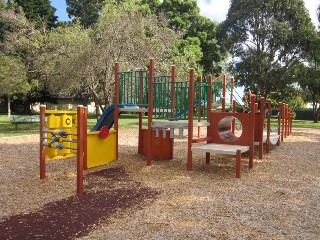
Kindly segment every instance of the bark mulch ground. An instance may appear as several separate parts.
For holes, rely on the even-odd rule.
[[[86,183],[85,194],[73,196],[65,199],[47,204],[41,210],[25,214],[14,215],[6,218],[0,222],[0,239],[72,239],[85,236],[95,228],[97,228],[101,222],[105,222],[111,217],[117,213],[128,210],[134,207],[138,207],[147,200],[152,201],[158,196],[159,192],[141,185],[141,183],[132,180],[126,172],[121,168],[112,168],[90,173],[85,176]]]

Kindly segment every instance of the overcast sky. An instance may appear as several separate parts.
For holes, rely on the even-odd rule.
[[[201,15],[207,16],[208,17],[212,20],[220,22],[224,20],[225,20],[229,7],[229,0],[197,0],[198,2],[198,6],[200,7],[201,11]],[[319,25],[316,14],[317,7],[320,3],[320,1],[318,0],[304,0],[305,4],[305,7],[309,10],[310,16],[315,26]]]

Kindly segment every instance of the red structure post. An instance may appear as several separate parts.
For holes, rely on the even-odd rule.
[[[154,70],[154,59],[150,59],[149,74],[149,86],[148,105],[148,130],[147,128],[148,134],[147,153],[147,166],[151,166],[152,164],[152,157],[153,159],[152,152],[152,130],[151,125],[152,121],[153,109],[153,88]]]
[[[141,140],[142,138],[143,133],[142,132],[143,112],[139,112],[139,131],[138,135],[139,139],[138,144],[138,152],[140,155],[143,151],[143,144]],[[143,105],[143,72],[140,72],[139,75],[140,79],[139,80],[139,104]]]
[[[226,98],[226,86],[227,74],[224,74],[223,83],[223,93],[222,91],[223,98]]]
[[[213,100],[212,91],[212,75],[209,75],[208,78],[208,99],[207,108],[208,108],[207,112],[207,116],[208,122],[210,118],[210,114],[212,110],[212,98]],[[209,164],[210,162],[210,154],[208,151],[206,154],[206,163]],[[210,137],[211,137],[210,127],[211,126],[207,127],[207,136]],[[210,143],[210,141],[207,141],[207,143]]]
[[[231,83],[231,91],[230,102],[232,105],[233,101],[234,89],[234,78],[233,77],[230,79]]]
[[[225,112],[226,108],[226,84],[227,76],[228,75],[224,74],[223,82],[222,97],[222,112]]]
[[[253,127],[251,131],[250,129],[249,137],[250,141],[249,147],[250,145],[249,160],[249,168],[252,168],[253,166],[254,148],[254,129]],[[251,122],[254,123],[255,121],[255,112],[256,106],[255,99],[256,99],[255,95],[252,94],[250,97],[250,102],[251,118]]]
[[[197,105],[198,113],[198,122],[200,122],[201,116],[201,88],[202,80],[202,76],[199,77],[198,88],[198,107]],[[198,125],[198,138],[200,138],[200,128]]]
[[[285,120],[285,139],[288,135],[289,137],[289,121],[288,123],[289,117],[289,109],[288,104],[285,104],[285,117],[286,115]]]
[[[171,83],[172,81],[171,88],[171,115],[172,119],[174,119],[175,113],[176,98],[175,95],[176,95],[175,90],[176,74],[176,68],[173,64],[173,66],[171,66]]]
[[[271,101],[269,98],[268,102],[267,121],[267,133],[266,148],[266,153],[269,153],[270,151],[270,136],[271,120],[271,113],[272,115],[271,108]]]
[[[190,69],[189,76],[189,102],[188,125],[188,151],[187,166],[187,170],[190,171],[192,170],[192,153],[191,149],[192,147],[193,129],[193,119],[194,101],[194,73],[195,73],[194,69]]]
[[[45,140],[44,138],[45,132],[44,134],[45,124],[45,115],[46,107],[43,105],[41,105],[40,108],[40,179],[45,179],[46,171],[45,159],[46,151],[44,144]]]
[[[87,107],[84,107],[83,110],[83,160],[84,170],[88,169],[87,168],[87,123],[88,115],[88,111]]]
[[[82,195],[83,191],[83,172],[84,152],[84,136],[85,138],[84,131],[85,124],[84,121],[84,115],[85,115],[84,111],[85,111],[83,106],[78,106],[77,109],[77,193]]]
[[[233,100],[232,103],[232,112],[235,113],[236,111],[236,100]],[[231,127],[232,128],[232,132],[234,135],[235,131],[235,119],[233,119]]]
[[[116,132],[116,160],[118,160],[118,132],[119,124],[118,126],[119,106],[119,90],[120,82],[119,78],[120,68],[119,63],[116,63],[115,66],[115,85],[114,102],[114,128]]]
[[[257,124],[259,124],[259,142],[259,159],[262,159],[263,155],[263,133],[264,123],[265,105],[265,99],[264,97],[260,97],[260,116],[259,121],[261,121]]]
[[[241,178],[241,150],[237,150],[236,153],[236,178]]]
[[[281,141],[284,141],[285,129],[285,105],[283,102],[281,105]]]

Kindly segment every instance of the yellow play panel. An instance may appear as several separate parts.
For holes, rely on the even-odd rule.
[[[88,132],[87,135],[87,168],[90,168],[99,166],[107,164],[116,159],[116,131],[114,130],[110,130],[108,137],[104,139],[100,137],[99,132],[100,131],[96,131]]]

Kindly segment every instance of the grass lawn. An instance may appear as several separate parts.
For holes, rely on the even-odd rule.
[[[39,134],[39,123],[22,124],[18,124],[18,130],[15,129],[15,124],[11,124],[11,118],[4,114],[0,114],[0,137],[16,136],[23,135],[35,134]],[[119,123],[119,127],[138,127],[138,114],[125,114],[120,116]],[[315,128],[320,129],[320,123],[314,123],[308,120],[293,120],[293,128]],[[94,117],[88,117],[88,127],[89,129],[95,125],[97,121]],[[273,118],[271,123],[272,127],[277,127],[277,120]],[[144,125],[148,124],[147,123],[147,119],[148,118],[144,117]]]
[[[23,135],[35,134],[39,134],[39,123],[18,124],[17,131],[15,128],[15,124],[11,124],[11,118],[6,115],[2,114],[0,114],[0,137],[18,136]],[[123,114],[119,119],[119,127],[138,127],[138,115],[136,114]],[[93,117],[90,116],[87,121],[88,125],[88,129],[90,129],[97,123],[97,119]],[[148,124],[147,123],[147,119],[148,118],[144,117],[144,125]]]

